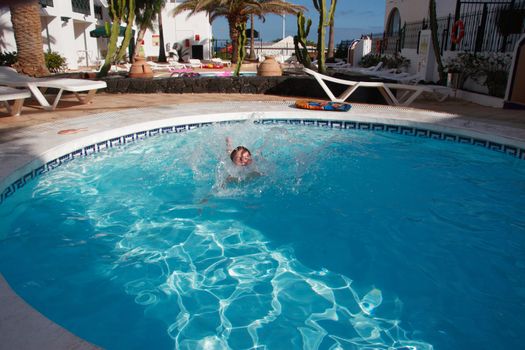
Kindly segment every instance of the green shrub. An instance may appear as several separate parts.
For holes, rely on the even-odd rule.
[[[397,69],[408,68],[409,64],[410,64],[410,60],[401,55],[397,53],[393,55],[385,55],[381,57],[381,61],[383,62],[384,67],[391,69]]]
[[[369,67],[376,66],[379,62],[383,62],[383,67],[390,69],[399,69],[406,68],[410,65],[410,60],[401,55],[397,53],[393,55],[380,55],[371,53],[364,56],[359,63],[361,67]]]
[[[362,57],[361,61],[359,63],[360,66],[363,67],[367,68],[369,67],[376,66],[381,60],[381,56],[373,53],[370,53]]]
[[[335,58],[345,59],[346,61],[348,54],[348,50],[351,45],[353,42],[349,40],[344,40],[346,41],[341,41],[337,46],[334,55]]]
[[[459,75],[459,89],[463,87],[469,77],[479,84],[484,85],[488,88],[489,95],[499,97],[504,97],[508,78],[512,61],[512,54],[508,53],[499,53],[495,52],[485,53],[475,53],[461,52],[456,57],[448,59],[444,68],[447,73],[455,73]]]
[[[45,55],[45,62],[47,67],[49,71],[55,73],[63,71],[66,69],[66,59],[57,52],[46,52]]]
[[[0,52],[0,65],[3,66],[11,66],[17,62],[17,52],[13,51],[14,52]]]

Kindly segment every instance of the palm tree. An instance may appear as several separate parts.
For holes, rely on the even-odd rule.
[[[232,52],[237,52],[237,40],[239,35],[238,28],[241,23],[246,23],[250,15],[252,14],[263,20],[266,14],[275,14],[282,15],[283,13],[294,14],[307,10],[302,6],[288,3],[283,0],[182,0],[173,13],[174,16],[184,11],[190,11],[190,15],[200,12],[205,12],[209,15],[210,23],[218,17],[226,17],[229,27],[229,33],[232,44]],[[231,61],[236,63],[236,57],[234,56]]]
[[[164,40],[163,33],[163,29],[162,14],[160,11],[158,14],[159,34],[159,49],[158,62],[167,62],[167,57],[166,57]]]
[[[31,76],[37,76],[50,75],[45,63],[41,31],[40,6],[38,0],[20,2],[17,4],[13,3],[10,7],[11,18],[17,49],[18,61],[14,66],[18,71]]]
[[[254,60],[255,59],[254,42],[255,37],[254,28],[254,16],[252,13],[250,16],[250,51],[249,58],[250,60]]]
[[[331,59],[332,58],[334,57],[335,45],[335,36],[334,23],[335,11],[333,11],[330,18],[329,19],[329,33],[328,50],[327,57]],[[334,9],[336,5],[337,7],[337,0],[334,0]]]
[[[161,12],[166,3],[166,0],[136,0],[135,5],[135,21],[138,28],[136,43],[132,59],[138,54],[144,38],[146,30],[154,31],[155,27],[154,23],[158,16]]]

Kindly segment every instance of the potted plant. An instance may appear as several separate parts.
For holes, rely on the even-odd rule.
[[[503,97],[505,92],[512,56],[507,53],[496,53],[496,52],[476,54],[463,52],[453,58],[448,60],[444,70],[450,74],[450,80],[457,81],[457,88],[462,88],[469,77],[476,82],[487,87],[490,96]]]
[[[511,54],[505,53],[497,53],[493,52],[482,55],[480,55],[479,60],[480,63],[478,73],[474,75],[474,79],[479,83],[484,84],[488,88],[490,96],[504,97],[508,77],[512,58]]]

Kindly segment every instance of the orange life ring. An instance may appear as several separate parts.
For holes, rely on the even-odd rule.
[[[465,34],[465,29],[464,22],[461,20],[457,20],[454,24],[452,28],[451,37],[451,42],[454,44],[459,44],[462,40]]]

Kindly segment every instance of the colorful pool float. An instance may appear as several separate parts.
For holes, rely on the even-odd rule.
[[[328,101],[317,101],[301,100],[297,100],[295,104],[297,108],[313,110],[318,110],[335,111],[346,112],[351,109],[351,105],[346,103],[340,103]]]
[[[220,69],[224,67],[222,64],[204,64],[203,63],[202,68],[213,69]]]

